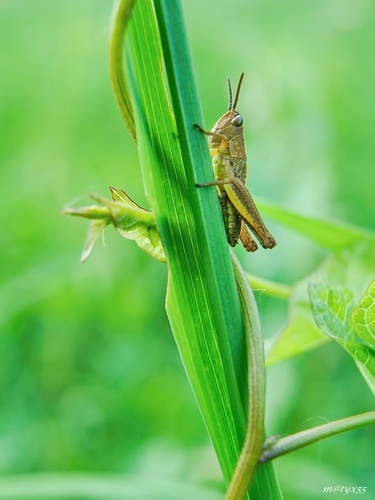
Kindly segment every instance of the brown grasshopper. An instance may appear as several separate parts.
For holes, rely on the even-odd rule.
[[[203,187],[216,186],[221,204],[227,239],[230,245],[234,247],[240,239],[246,251],[255,251],[259,247],[250,234],[246,226],[249,227],[264,248],[272,248],[276,245],[276,241],[266,228],[251,196],[245,185],[247,174],[247,162],[244,145],[243,130],[243,118],[235,109],[237,104],[244,73],[240,77],[235,96],[234,102],[232,102],[232,92],[230,80],[228,77],[229,99],[229,110],[216,123],[211,131],[206,131],[197,124],[193,124],[197,129],[209,137],[208,142],[214,170],[215,181],[202,184],[196,184],[196,187]]]

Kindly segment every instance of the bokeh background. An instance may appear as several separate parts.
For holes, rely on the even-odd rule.
[[[218,467],[176,349],[165,312],[166,266],[154,261],[110,227],[86,264],[79,262],[88,224],[60,215],[61,208],[89,204],[88,192],[109,196],[108,185],[123,189],[142,206],[147,206],[136,149],[121,120],[111,90],[108,73],[108,37],[113,1],[77,0],[0,0],[0,214],[0,475],[52,471],[100,471],[194,480],[221,480]],[[245,118],[250,192],[303,214],[339,219],[370,228],[374,227],[375,147],[375,4],[370,0],[268,0],[202,1],[188,0],[183,5],[207,128],[227,109],[226,76],[236,82],[242,70],[246,72],[238,107]],[[331,344],[268,370],[267,432],[284,434],[371,409],[371,394],[348,356],[337,345]],[[367,486],[375,497],[372,429],[364,429],[336,437],[275,461],[276,471],[286,498],[324,498],[321,486]],[[238,250],[245,267],[255,274],[290,284],[312,271],[326,254],[310,242],[267,220],[279,243],[275,250],[249,256]],[[257,294],[266,337],[276,335],[288,320],[286,303]]]

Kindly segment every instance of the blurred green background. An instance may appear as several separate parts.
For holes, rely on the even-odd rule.
[[[112,228],[106,231],[105,245],[98,244],[86,265],[78,263],[88,224],[58,214],[63,207],[88,204],[87,193],[94,192],[109,197],[108,185],[123,189],[142,206],[147,206],[136,149],[121,120],[111,90],[108,73],[108,42],[112,2],[96,0],[73,1],[0,0],[0,163],[1,167],[0,298],[0,474],[57,471],[92,471],[130,473],[188,480],[220,480],[220,473],[175,346],[164,309],[167,267],[149,258],[132,242],[122,240]],[[375,148],[375,6],[371,0],[267,0],[206,1],[189,0],[183,4],[207,128],[227,109],[226,76],[236,82],[242,70],[246,72],[238,107],[245,119],[250,191],[254,194],[304,214],[340,219],[369,228],[374,227]],[[349,356],[332,344],[268,370],[267,432],[284,434],[371,409],[371,396]],[[375,496],[373,429],[363,429],[328,440],[274,462],[285,498],[323,498],[322,486],[367,486]],[[278,243],[276,250],[247,255],[238,250],[246,270],[290,285],[312,271],[326,253],[306,240],[266,220]],[[287,305],[257,294],[266,337],[276,335],[287,321]]]

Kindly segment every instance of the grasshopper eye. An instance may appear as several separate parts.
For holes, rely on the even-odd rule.
[[[234,126],[238,127],[242,126],[243,122],[243,119],[241,115],[239,113],[238,115],[234,117],[231,121],[231,122]]]

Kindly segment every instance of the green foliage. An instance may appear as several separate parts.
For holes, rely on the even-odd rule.
[[[314,316],[318,325],[322,330],[333,338],[344,340],[351,340],[351,335],[350,314],[353,308],[353,294],[348,288],[341,291],[335,290],[326,285],[310,285],[309,290]]]
[[[135,240],[139,247],[155,259],[164,262],[166,259],[152,213],[142,208],[129,197],[124,191],[111,187],[113,201],[94,195],[90,196],[100,202],[102,206],[90,206],[82,208],[71,208],[63,210],[62,213],[91,219],[87,238],[81,259],[81,262],[85,262],[90,255],[97,240],[102,235],[105,228],[108,224],[113,224],[121,236],[131,240]]]
[[[354,328],[359,337],[370,347],[374,349],[375,345],[374,339],[375,335],[375,306],[374,302],[375,296],[375,281],[372,281],[362,298],[361,298],[351,314],[351,318],[353,323]]]
[[[51,500],[52,498],[62,500],[85,500],[89,498],[95,500],[133,500],[137,498],[148,498],[158,500],[188,500],[192,498],[198,498],[204,500],[222,500],[222,495],[208,487],[190,485],[183,483],[155,479],[152,483],[139,484],[139,477],[128,476],[125,478],[119,475],[109,474],[90,473],[69,475],[59,474],[36,474],[23,476],[16,481],[11,477],[1,477],[0,500]]]
[[[201,236],[203,230],[196,222],[189,197],[196,191],[188,173],[189,165],[184,163],[177,139],[177,133],[181,136],[184,131],[176,128],[169,106],[161,71],[162,53],[152,6],[149,1],[135,4],[129,27],[129,56],[127,60],[129,85],[135,103],[134,110],[139,151],[146,188],[167,258],[169,272],[167,302],[167,311],[181,356],[226,476],[229,481],[236,461],[242,436],[244,432],[244,415],[227,338],[225,332],[230,324],[236,338],[241,332],[240,316],[236,312],[239,307],[232,298],[223,308],[225,298],[236,297],[231,290],[234,286],[233,275],[231,281],[214,267],[216,262],[221,261],[223,270],[230,268],[229,254],[223,238],[216,248],[222,255],[215,260],[209,257],[207,236]],[[216,224],[222,224],[216,209]],[[174,7],[174,20],[178,21],[178,12]],[[193,85],[193,80],[188,78],[190,89]],[[222,285],[221,290],[217,285],[220,278]],[[184,37],[180,27],[180,38]]]
[[[375,233],[339,222],[324,221],[293,214],[289,211],[277,207],[263,206],[263,211],[267,212],[270,216],[322,245],[332,251],[313,273],[295,284],[292,289],[289,301],[289,322],[276,340],[268,354],[267,361],[269,365],[316,347],[327,342],[327,338],[321,332],[321,324],[317,325],[311,312],[310,301],[316,306],[315,301],[308,294],[308,286],[312,283],[328,284],[347,288],[348,294],[342,298],[343,302],[342,306],[350,308],[353,296],[358,300],[364,289],[375,274],[375,261],[373,257],[375,249]]]
[[[373,283],[354,309],[353,294],[350,289],[337,290],[333,289],[326,285],[310,285],[309,292],[314,317],[319,327],[330,337],[336,340],[354,359],[359,369],[375,396],[375,352],[373,346],[366,341],[370,328],[371,318],[365,318],[365,312],[373,303]],[[352,315],[354,324],[352,327],[351,317]],[[359,329],[362,335],[357,334]]]
[[[23,492],[27,498],[81,492],[83,497],[99,497],[93,481],[104,471],[119,472],[106,486],[105,498],[118,488],[139,492],[140,482],[130,478],[148,476],[153,487],[143,484],[148,497],[153,494],[206,498],[223,497],[222,477],[210,450],[205,429],[170,335],[164,305],[167,267],[151,260],[131,242],[127,243],[106,231],[107,247],[98,246],[86,266],[78,266],[78,253],[83,227],[57,215],[68,198],[90,191],[105,193],[108,185],[121,186],[143,206],[154,206],[155,195],[149,185],[145,198],[135,145],[124,129],[109,86],[107,43],[111,4],[96,0],[60,3],[25,0],[1,3],[0,25],[4,43],[0,101],[2,184],[1,208],[5,222],[0,238],[1,263],[0,314],[0,428],[2,446],[0,494]],[[268,344],[274,345],[270,352],[268,431],[291,434],[317,413],[330,420],[371,408],[370,392],[357,376],[353,362],[339,346],[349,351],[369,385],[373,387],[372,355],[373,343],[373,286],[366,289],[374,276],[373,237],[370,228],[373,224],[374,147],[371,50],[375,40],[373,14],[367,2],[242,2],[228,10],[228,3],[191,1],[183,5],[207,122],[210,126],[226,108],[225,78],[245,72],[245,85],[240,103],[246,126],[251,188],[280,205],[259,204],[260,212],[280,222],[271,228],[279,243],[275,250],[246,257],[249,270],[261,276],[256,285],[286,299],[291,289],[289,321],[278,341],[272,338],[286,321],[280,300],[256,293]],[[285,497],[292,499],[318,496],[318,482],[373,484],[371,436],[363,430],[335,438],[335,446],[323,443],[277,460],[275,466]],[[222,223],[214,189],[199,193],[191,187],[185,197],[204,204],[208,223],[209,242]],[[181,138],[201,162],[189,185],[210,180],[209,158],[204,158],[205,140],[189,129]],[[351,311],[354,344],[337,337],[344,329],[341,317],[328,299],[329,293],[341,295],[342,310]],[[315,323],[307,291],[308,283],[332,292],[317,294],[311,305],[320,307],[319,318],[329,318],[326,335]],[[189,238],[201,238],[203,222],[195,213],[187,215],[184,231],[197,224]],[[210,261],[227,262],[224,237],[212,246]],[[65,471],[44,494],[49,478],[42,475],[37,489],[31,489],[38,472]],[[69,471],[93,471],[93,476],[83,477],[78,489]],[[322,220],[332,215],[351,222],[350,226]],[[99,223],[92,234],[94,240],[105,226]],[[214,487],[192,487],[203,479]],[[92,208],[96,213],[108,216],[108,209]],[[303,354],[286,364],[277,361]],[[129,84],[134,98],[138,82]],[[178,186],[186,181],[185,174],[177,178]],[[239,315],[239,304],[232,304],[235,316]],[[303,213],[315,213],[315,218],[300,217]],[[175,208],[176,223],[181,208],[178,204]],[[308,241],[326,246],[322,251]],[[229,292],[223,279],[223,297]],[[244,366],[242,356],[235,368]],[[351,293],[352,304],[344,302]],[[309,239],[297,238],[296,231]]]

